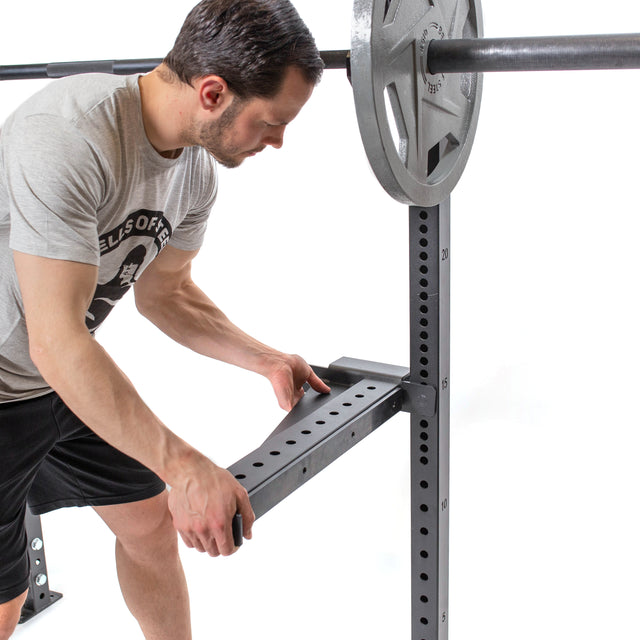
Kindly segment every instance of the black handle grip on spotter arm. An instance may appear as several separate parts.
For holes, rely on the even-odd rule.
[[[238,547],[242,546],[243,542],[243,521],[241,513],[236,513],[232,521],[232,534],[233,532],[234,546]]]

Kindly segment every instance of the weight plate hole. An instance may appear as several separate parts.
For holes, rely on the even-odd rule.
[[[408,136],[406,124],[402,112],[395,83],[392,83],[384,89],[384,98],[388,124],[391,135],[396,151],[401,162],[406,168],[408,160]]]

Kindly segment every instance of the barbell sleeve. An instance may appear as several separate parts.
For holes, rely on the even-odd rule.
[[[554,37],[494,38],[469,39],[432,40],[427,50],[427,67],[432,74],[487,72],[623,69],[640,69],[640,34],[622,34],[617,35],[560,36]]]

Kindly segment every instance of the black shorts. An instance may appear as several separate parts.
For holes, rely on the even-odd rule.
[[[54,392],[43,397],[10,403],[0,404],[0,604],[14,599],[28,588],[29,564],[24,519],[27,502],[34,514],[41,514],[61,507],[76,506],[101,506],[133,502],[159,495],[165,488],[165,483],[155,474],[140,463],[109,445],[88,428],[72,413]]]

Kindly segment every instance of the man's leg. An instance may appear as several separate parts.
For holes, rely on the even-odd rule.
[[[94,508],[116,536],[116,560],[119,581],[127,606],[140,625],[146,640],[191,640],[191,630],[189,601],[186,581],[178,553],[178,540],[167,504],[169,494],[165,491],[156,497],[132,503]]]
[[[0,640],[8,640],[15,629],[19,621],[22,607],[27,597],[28,591],[26,591],[16,598],[6,603],[0,604]]]

